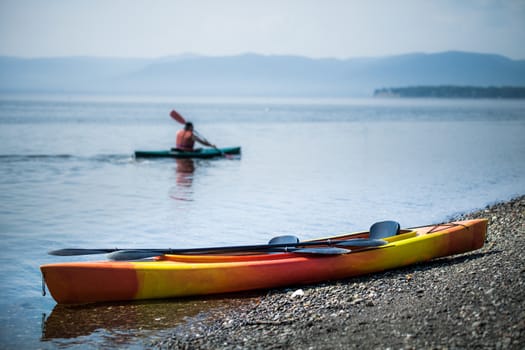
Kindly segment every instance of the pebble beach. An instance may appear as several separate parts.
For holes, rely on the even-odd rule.
[[[492,205],[478,211],[451,218],[450,221],[486,217],[489,221],[487,239],[483,248],[476,251],[372,275],[335,282],[267,291],[244,299],[236,307],[213,310],[189,319],[177,326],[162,339],[151,344],[151,348],[170,349],[344,349],[353,348],[386,349],[524,349],[525,343],[525,195],[509,201]]]

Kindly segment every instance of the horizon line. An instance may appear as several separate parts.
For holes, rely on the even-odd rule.
[[[480,55],[497,56],[506,58],[513,61],[523,61],[525,58],[514,58],[498,53],[470,51],[466,51],[454,49],[449,50],[428,52],[420,51],[413,51],[404,53],[370,56],[355,56],[343,58],[330,56],[316,57],[298,54],[262,53],[248,51],[235,54],[210,55],[190,52],[160,56],[119,56],[89,55],[83,54],[79,55],[35,56],[9,55],[0,53],[0,58],[7,58],[27,60],[64,59],[98,59],[139,60],[149,60],[153,61],[167,59],[175,59],[210,58],[227,58],[245,56],[276,57],[287,57],[304,58],[312,60],[334,60],[341,61],[367,59],[378,59],[416,55],[436,55],[450,53],[458,53]]]

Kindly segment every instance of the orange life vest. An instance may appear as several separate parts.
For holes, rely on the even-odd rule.
[[[194,146],[193,132],[188,130],[179,130],[176,135],[176,148],[187,151],[192,151]]]

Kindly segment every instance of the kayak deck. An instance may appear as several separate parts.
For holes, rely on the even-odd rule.
[[[305,284],[340,279],[388,270],[437,258],[471,251],[482,247],[486,238],[487,220],[479,219],[416,228],[411,230],[401,230],[397,235],[384,238],[388,244],[376,247],[358,248],[347,254],[333,255],[297,254],[292,252],[274,253],[260,253],[200,255],[163,255],[152,261],[106,261],[48,264],[40,267],[45,281],[54,299],[59,303],[84,303],[127,300],[167,298],[224,293]],[[366,232],[332,237],[336,246],[338,240],[368,237]]]
[[[155,150],[149,151],[139,150],[135,151],[135,157],[138,158],[209,158],[218,157],[226,155],[237,155],[241,153],[241,147],[227,147],[223,148],[208,148],[200,149],[190,152],[186,151],[174,150]]]

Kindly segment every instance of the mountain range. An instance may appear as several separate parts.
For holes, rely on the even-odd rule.
[[[418,53],[393,56],[369,58],[334,59],[330,58],[316,59],[298,56],[288,56],[249,54],[219,57],[202,56],[189,54],[155,59],[78,57],[34,58],[0,57],[0,92],[84,93],[123,94],[152,94],[190,96],[252,96],[293,97],[347,97],[372,96],[375,89],[394,87],[454,85],[461,86],[525,86],[525,60],[514,60],[498,55],[451,51],[431,54]]]

